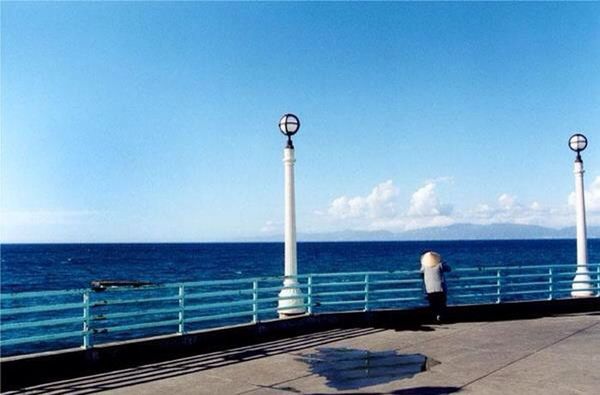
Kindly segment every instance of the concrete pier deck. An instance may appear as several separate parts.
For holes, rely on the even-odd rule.
[[[335,329],[301,336],[127,369],[30,387],[14,393],[89,394],[99,392],[118,394],[272,394],[298,393],[311,394],[334,393],[447,394],[451,393],[480,394],[596,394],[600,386],[600,312],[508,321],[423,325],[408,329],[376,328]]]

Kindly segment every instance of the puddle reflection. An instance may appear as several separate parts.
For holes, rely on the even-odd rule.
[[[350,390],[412,377],[417,374],[426,370],[440,363],[420,354],[398,354],[395,350],[374,352],[366,350],[343,348],[319,348],[316,353],[306,354],[301,360],[309,364],[311,372],[327,378],[327,385],[338,390]]]

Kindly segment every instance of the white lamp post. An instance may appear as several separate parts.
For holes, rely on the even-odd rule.
[[[291,137],[300,129],[300,123],[299,118],[292,114],[284,114],[279,123],[280,131],[287,136],[287,144],[284,150],[284,159],[283,157],[285,177],[284,181],[285,185],[285,227],[284,280],[283,287],[279,295],[278,307],[280,317],[284,317],[301,314],[305,313],[304,298],[297,279],[296,221],[295,210],[294,167],[295,158],[294,155],[294,149]]]
[[[587,262],[587,241],[585,211],[584,189],[583,178],[583,164],[580,153],[587,147],[587,139],[584,135],[577,133],[570,137],[569,142],[569,148],[577,153],[574,164],[575,184],[576,227],[577,243],[577,265],[576,274],[573,281],[571,295],[574,297],[587,297],[593,295],[591,279],[588,271]]]

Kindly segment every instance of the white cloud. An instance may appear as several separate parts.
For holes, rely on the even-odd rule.
[[[454,221],[448,215],[452,210],[451,206],[441,204],[437,195],[436,189],[437,183],[433,181],[429,181],[412,194],[408,209],[400,210],[399,191],[394,185],[391,179],[375,186],[369,195],[352,197],[342,196],[337,198],[332,201],[327,211],[330,218],[341,226],[350,227],[357,229],[380,230],[387,230],[396,231],[431,226],[448,225]],[[450,179],[438,180],[444,182]]]
[[[451,206],[447,205],[441,205],[436,193],[436,183],[432,182],[428,182],[427,184],[420,188],[411,196],[410,205],[408,212],[408,216],[443,216],[448,215],[451,211]]]
[[[329,215],[336,219],[367,218],[393,217],[396,213],[396,198],[399,192],[393,184],[392,180],[388,180],[374,187],[370,194],[364,197],[360,196],[351,197],[343,196],[337,198],[332,201],[328,210]]]
[[[466,210],[463,214],[462,222],[466,222],[479,224],[510,223],[551,227],[559,227],[570,226],[572,223],[572,212],[567,206],[551,207],[545,206],[538,201],[534,201],[528,204],[523,204],[513,195],[504,193],[499,196],[495,205],[485,204],[480,204],[471,210]]]
[[[539,201],[521,202],[516,196],[509,193],[501,193],[493,203],[484,202],[473,207],[456,210],[449,204],[442,204],[437,190],[438,184],[434,181],[429,181],[412,193],[407,208],[402,209],[403,204],[398,200],[398,191],[393,185],[392,181],[387,181],[374,188],[370,195],[350,197],[343,196],[333,200],[327,212],[329,218],[335,222],[336,228],[401,231],[426,227],[445,226],[457,223],[491,224],[498,223],[510,223],[558,228],[562,227],[573,226],[574,222],[573,208],[567,205],[559,206],[547,206]],[[600,224],[600,177],[597,177],[586,192],[586,203],[588,224],[593,225]]]
[[[481,224],[502,223],[523,223],[523,211],[524,207],[518,202],[516,197],[507,193],[502,193],[497,199],[497,203],[493,205],[485,203],[480,204],[472,210],[467,210],[464,215],[468,222]]]
[[[499,196],[498,200],[499,206],[506,210],[509,210],[515,206],[516,201],[516,197],[508,194],[504,193]]]
[[[466,207],[456,209],[450,204],[445,204],[439,190],[442,184],[453,184],[453,178],[445,177],[427,181],[410,195],[409,199],[402,201],[398,189],[390,179],[374,187],[367,196],[341,196],[331,201],[328,209],[318,211],[320,217],[328,222],[329,227],[338,230],[347,229],[401,231],[426,227],[445,226],[457,223],[489,224],[500,223],[511,223],[559,228],[573,226],[575,222],[573,208],[574,193],[569,198],[570,205],[549,206],[538,200],[520,201],[517,196],[508,192],[499,194],[497,198],[490,202],[482,202],[470,208]],[[600,225],[600,175],[594,179],[586,193],[586,202],[588,225]]]

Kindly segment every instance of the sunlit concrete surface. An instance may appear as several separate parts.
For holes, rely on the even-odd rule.
[[[340,329],[185,358],[27,388],[17,393],[87,394],[104,391],[113,394],[231,394],[340,393],[444,394],[449,393],[482,394],[596,394],[600,385],[600,312],[525,320],[447,324],[436,326],[419,326],[411,329],[375,328]]]

